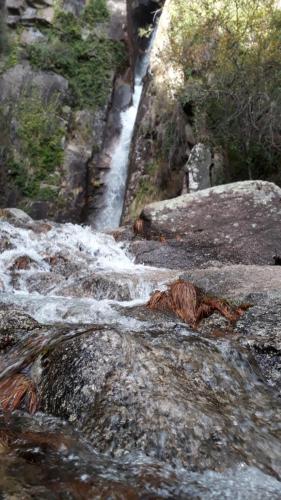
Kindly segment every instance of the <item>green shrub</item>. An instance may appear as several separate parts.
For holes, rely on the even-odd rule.
[[[280,173],[281,150],[281,136],[280,132],[281,114],[281,90],[280,86],[281,66],[280,52],[281,46],[280,30],[281,26],[281,14],[274,0],[223,0],[219,2],[212,0],[179,0],[174,3],[171,31],[171,51],[169,55],[181,67],[185,77],[185,82],[179,97],[184,105],[192,105],[194,109],[194,120],[198,141],[209,141],[212,145],[221,145],[225,153],[229,180],[252,178],[267,178],[276,179]]]
[[[105,0],[90,0],[90,1],[86,7],[83,14],[83,21],[90,24],[92,23],[96,23],[104,21],[109,17],[109,14]]]
[[[62,138],[64,131],[58,116],[59,108],[58,100],[54,99],[49,104],[43,103],[39,96],[33,93],[33,95],[22,98],[17,105],[15,112],[14,119],[17,124],[16,133],[19,140],[19,147],[17,150],[13,144],[6,148],[6,162],[11,179],[23,195],[29,197],[33,198],[38,196],[40,189],[41,182],[43,181],[62,164],[63,160]]]
[[[125,63],[125,52],[123,46],[120,42],[110,40],[106,37],[98,36],[92,32],[93,25],[106,19],[108,15],[105,0],[92,0],[85,9],[80,18],[70,13],[61,12],[57,14],[55,25],[46,31],[48,41],[30,45],[27,49],[30,62],[33,66],[39,69],[52,70],[68,79],[76,107],[88,107],[93,108],[104,105],[112,84],[112,71]],[[87,37],[82,36],[84,29],[90,31]]]

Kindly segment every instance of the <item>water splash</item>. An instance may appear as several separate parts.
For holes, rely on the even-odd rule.
[[[135,264],[125,247],[115,241],[112,236],[94,232],[91,228],[70,224],[54,224],[47,233],[37,233],[31,229],[15,227],[7,222],[1,222],[0,227],[0,234],[9,241],[9,248],[0,254],[0,285],[2,303],[16,305],[42,323],[47,324],[63,321],[70,323],[90,323],[106,321],[113,322],[122,319],[115,306],[129,306],[146,302],[154,289],[167,281],[172,275],[171,271],[159,270]],[[123,318],[122,322],[127,323],[129,319]],[[23,262],[20,267],[17,262]]]

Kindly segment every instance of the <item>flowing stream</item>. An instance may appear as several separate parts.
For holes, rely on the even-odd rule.
[[[133,499],[279,500],[281,496],[281,404],[276,395],[262,379],[249,354],[230,336],[217,337],[193,331],[174,317],[150,311],[145,305],[153,291],[162,290],[179,276],[180,272],[135,264],[126,244],[116,242],[112,236],[78,225],[36,221],[17,210],[10,210],[0,221],[0,400],[4,409],[7,401],[18,408],[14,412],[0,411],[0,498],[13,500],[46,499]],[[149,65],[150,46],[137,66],[132,105],[121,114],[122,128],[106,183],[105,207],[98,215],[96,226],[100,232],[118,227],[122,213],[130,146],[143,87],[143,80]],[[35,415],[28,414],[32,397],[36,404]]]
[[[0,254],[1,322],[0,381],[16,373],[31,378],[38,387],[40,402],[39,412],[32,416],[20,410],[9,416],[0,414],[0,490],[5,498],[21,499],[156,498],[172,498],[269,500],[281,498],[280,404],[251,367],[247,354],[229,339],[204,338],[173,319],[152,316],[144,306],[152,290],[162,288],[178,275],[173,271],[136,265],[125,246],[114,241],[112,237],[78,225],[34,222],[30,218],[20,219],[17,214],[16,221],[0,221]]]
[[[149,45],[145,53],[139,60],[136,66],[134,84],[134,92],[132,98],[132,105],[122,112],[120,117],[122,126],[121,133],[112,156],[110,167],[106,180],[106,190],[104,198],[104,203],[95,220],[95,228],[99,231],[114,229],[119,226],[122,214],[127,177],[127,172],[130,149],[135,124],[143,89],[143,82],[149,66],[149,57],[155,34],[153,34],[150,40]]]

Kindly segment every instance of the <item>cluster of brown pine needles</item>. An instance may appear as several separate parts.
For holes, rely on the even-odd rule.
[[[36,388],[33,382],[26,376],[20,373],[16,373],[7,378],[0,382],[0,408],[5,412],[11,412],[15,410],[20,408],[24,403],[29,413],[34,414],[37,408],[38,404],[37,396],[36,392]]]
[[[203,290],[186,280],[179,279],[170,285],[167,290],[162,292],[158,290],[153,293],[147,305],[148,309],[172,313],[188,324],[191,328],[196,329],[203,318],[207,318],[215,312],[219,312],[224,317],[232,323],[236,322],[251,305],[249,304],[242,304],[238,306],[231,305],[227,300],[206,294]]]

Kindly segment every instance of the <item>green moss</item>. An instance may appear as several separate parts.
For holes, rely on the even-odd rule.
[[[50,187],[45,187],[40,189],[37,196],[42,201],[55,201],[57,197],[57,193],[55,189],[53,189]]]
[[[30,45],[27,49],[30,62],[36,69],[52,70],[66,78],[69,82],[74,100],[74,104],[77,108],[86,107],[93,108],[104,105],[112,84],[112,74],[115,69],[123,64],[125,60],[125,53],[123,45],[119,42],[110,40],[106,37],[99,36],[94,33],[94,24],[104,21],[108,16],[105,0],[92,0],[85,9],[81,17],[76,17],[70,13],[58,12],[54,26],[44,32],[48,37],[47,41]]]
[[[0,23],[0,74],[19,63],[23,52],[23,50],[20,44],[20,37],[22,29],[23,28],[19,28],[11,33],[5,28],[4,29],[3,33],[1,33],[2,27]]]
[[[20,143],[18,151],[11,145],[6,148],[5,157],[5,162],[7,166],[11,180],[24,196],[32,198],[39,198],[41,182],[45,181],[62,163],[63,159],[62,139],[64,131],[58,116],[59,112],[59,102],[55,99],[47,104],[42,102],[39,96],[33,93],[31,97],[23,97],[20,101],[15,109],[14,120],[17,125],[16,133]]]
[[[159,165],[156,161],[152,161],[146,165],[145,170],[146,173],[151,176],[155,176],[159,167]]]
[[[86,7],[83,14],[83,21],[90,24],[105,21],[109,16],[109,14],[105,0],[90,0],[90,1]]]
[[[161,198],[159,191],[155,186],[155,183],[153,179],[149,177],[142,177],[140,180],[139,185],[132,204],[130,208],[130,216],[131,220],[135,220],[140,214],[145,205],[150,203],[156,200]]]

